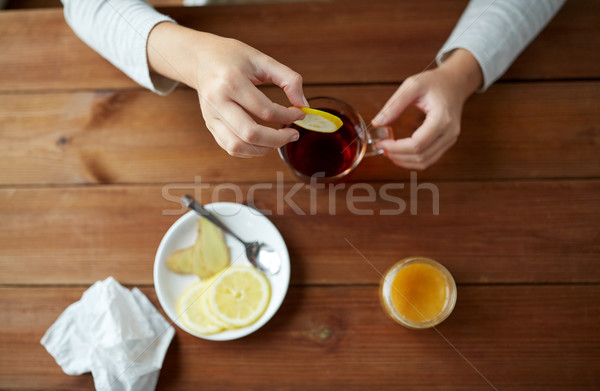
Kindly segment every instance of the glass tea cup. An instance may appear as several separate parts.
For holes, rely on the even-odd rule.
[[[410,257],[402,260],[393,265],[382,277],[380,285],[380,298],[383,309],[392,319],[403,326],[413,329],[424,329],[433,327],[444,321],[453,311],[457,297],[457,290],[455,282],[451,274],[444,266],[432,259],[421,257]]]
[[[311,108],[326,111],[339,117],[343,122],[343,126],[334,133],[323,133],[307,130],[294,124],[288,126],[299,131],[299,139],[279,148],[279,154],[286,164],[298,178],[308,182],[313,178],[318,182],[327,182],[340,180],[356,168],[364,157],[382,154],[383,150],[378,150],[374,144],[379,140],[393,138],[392,127],[375,127],[367,126],[359,113],[347,103],[339,99],[328,97],[314,97],[308,99]]]

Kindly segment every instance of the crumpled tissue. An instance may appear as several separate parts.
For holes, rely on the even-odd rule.
[[[66,374],[77,375],[88,372],[92,373],[96,390],[125,391],[154,390],[156,385],[164,357],[175,332],[173,328],[156,309],[148,299],[137,287],[130,291],[118,283],[112,276],[105,280],[94,283],[82,296],[80,300],[72,304],[64,311],[41,339],[41,343],[53,357]]]

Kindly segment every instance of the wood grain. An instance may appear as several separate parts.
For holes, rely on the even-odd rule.
[[[192,8],[177,7],[159,9],[184,25],[244,41],[303,74],[305,83],[333,83],[398,82],[432,65],[435,56],[457,21],[466,3],[437,0],[415,2],[382,1],[345,1],[200,7]],[[64,22],[62,11],[58,9],[7,11],[0,13],[0,64],[0,91],[64,89],[108,89],[137,87],[134,83],[82,43]],[[597,28],[600,4],[593,1],[568,2],[537,40],[522,55],[506,76],[511,79],[540,79],[599,78],[598,72],[600,35]],[[325,53],[317,61],[306,53]],[[322,15],[336,15],[323,25]]]
[[[68,284],[89,283],[112,275],[123,283],[151,284],[154,259],[160,240],[169,227],[183,212],[177,200],[184,194],[193,194],[204,203],[220,201],[247,202],[266,212],[283,236],[290,252],[293,284],[330,284],[377,283],[382,273],[399,259],[414,255],[430,256],[446,265],[459,283],[555,283],[600,282],[600,226],[600,181],[502,182],[428,182],[417,179],[416,184],[392,182],[310,190],[301,184],[264,183],[257,187],[218,184],[209,182],[172,184],[165,186],[112,186],[6,189],[0,190],[0,214],[4,221],[0,228],[0,284]],[[439,205],[439,214],[435,214],[435,205]]]
[[[317,390],[343,389],[356,390],[368,389],[471,390],[492,389],[481,374],[497,389],[532,390],[594,389],[600,386],[600,343],[597,332],[600,314],[597,298],[600,294],[599,286],[460,286],[457,305],[451,317],[435,330],[411,331],[403,328],[387,318],[379,306],[376,285],[353,287],[292,287],[281,309],[263,329],[243,339],[229,342],[209,342],[192,337],[179,329],[167,354],[157,390],[185,390],[266,389],[296,390],[300,383],[306,388]],[[91,389],[91,375],[66,376],[38,341],[66,306],[80,298],[85,287],[0,288],[0,343],[3,353],[0,357],[0,387],[18,390]],[[152,288],[142,288],[156,306],[160,308]]]
[[[194,91],[182,89],[165,98],[143,91],[13,94],[0,94],[0,184],[9,185],[37,184],[149,183],[188,182],[198,175],[208,181],[247,182],[275,181],[277,171],[284,172],[286,182],[296,180],[275,151],[265,157],[250,159],[233,158],[218,146],[204,124]],[[598,82],[542,83],[499,85],[467,102],[463,116],[462,133],[457,144],[435,165],[420,174],[423,178],[441,180],[532,178],[600,178],[600,112],[597,103],[600,99]],[[358,109],[368,122],[396,89],[391,86],[323,86],[305,88],[308,96],[326,95],[344,99]],[[410,172],[392,164],[387,158],[366,158],[348,180],[406,180]],[[408,111],[394,123],[396,138],[407,137],[422,121],[424,115],[415,109]],[[285,100],[276,88],[264,88],[267,94],[283,104]]]

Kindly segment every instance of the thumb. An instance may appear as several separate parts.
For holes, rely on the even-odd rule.
[[[420,96],[420,90],[417,85],[413,80],[413,78],[407,78],[404,82],[388,100],[384,106],[374,118],[371,122],[373,126],[383,126],[388,125],[398,118],[403,111]]]

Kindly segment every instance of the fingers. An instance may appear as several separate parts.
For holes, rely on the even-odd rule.
[[[261,81],[266,82],[271,82],[283,89],[291,104],[295,106],[303,107],[308,107],[309,105],[304,95],[302,85],[303,81],[301,75],[297,73],[288,67],[267,56],[262,58],[263,64],[258,64],[260,77]]]
[[[304,112],[297,108],[293,107],[285,107],[273,102],[266,96],[247,78],[240,78],[234,95],[232,93],[232,99],[250,113],[267,122],[282,124],[290,124],[300,119],[304,118]]]
[[[236,40],[217,38],[212,39],[218,43],[211,46],[213,53],[199,74],[196,84],[200,99],[200,104],[207,126],[220,146],[233,156],[247,157],[264,155],[271,150],[298,139],[298,131],[290,128],[276,129],[258,124],[257,120],[278,124],[289,124],[304,117],[302,110],[294,107],[285,107],[273,102],[255,86],[267,82],[273,82],[284,90],[293,106],[307,106],[302,89],[302,79],[299,74],[256,50]]]
[[[406,79],[386,103],[372,121],[372,126],[383,126],[388,125],[398,118],[403,111],[412,103],[419,98],[422,93],[419,83],[417,81],[420,76],[414,76]]]
[[[289,128],[277,129],[270,128],[256,123],[241,107],[234,102],[226,102],[220,103],[217,107],[201,100],[201,107],[207,126],[215,138],[218,144],[232,156],[245,157],[260,156],[264,155],[273,149],[279,147],[297,139],[298,135],[297,131]]]
[[[388,152],[387,146],[380,147],[386,152],[384,152],[393,163],[401,167],[408,169],[423,170],[434,164],[442,157],[444,153],[454,145],[457,139],[456,137],[452,137],[447,135],[443,135],[438,138],[426,152],[419,154],[412,154],[398,155]],[[386,140],[386,142],[394,143],[394,141]]]
[[[442,135],[450,131],[454,131],[452,122],[447,114],[436,108],[427,114],[424,121],[419,128],[417,128],[411,137],[398,140],[392,147],[395,154],[418,155],[422,154],[429,149],[434,142]]]
[[[298,139],[298,132],[294,129],[288,128],[276,129],[257,124],[251,114],[264,121],[279,124],[288,124],[304,117],[304,113],[295,107],[287,108],[273,102],[258,89],[253,82],[256,76],[251,77],[235,70],[231,70],[225,78],[225,83],[218,84],[216,88],[200,97],[200,103],[207,126],[220,146],[233,156],[244,157],[261,156],[276,148]]]
[[[415,131],[411,137],[397,140],[383,140],[376,145],[385,151],[384,152],[395,164],[404,168],[422,170],[432,165],[455,143],[459,133],[459,126],[458,122],[450,120],[448,116],[440,112],[431,112],[427,116],[423,124]]]
[[[227,126],[219,119],[215,119],[212,121],[206,123],[209,130],[213,135],[217,144],[231,156],[243,158],[249,158],[259,156],[263,156],[273,149],[249,144],[246,143],[229,130]]]

